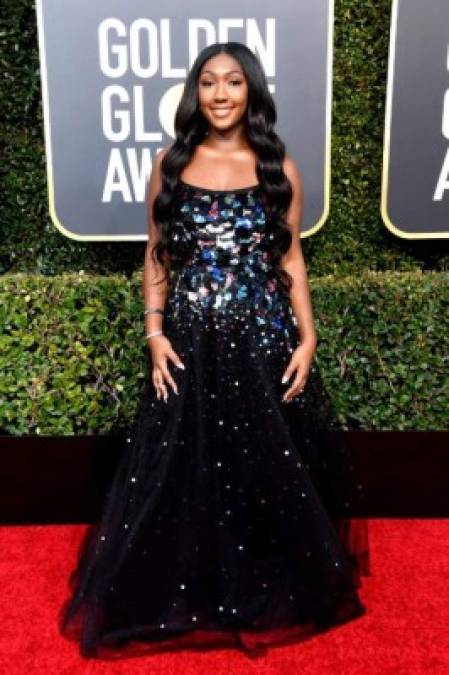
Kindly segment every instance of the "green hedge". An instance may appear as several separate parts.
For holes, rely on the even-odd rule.
[[[448,284],[449,240],[407,241],[388,232],[380,217],[380,200],[385,96],[391,0],[339,0],[335,2],[331,190],[331,215],[319,233],[302,241],[310,279],[319,341],[317,357],[343,426],[348,428],[379,429],[442,429],[447,426],[448,392]],[[35,9],[31,0],[5,0],[0,7],[0,49],[2,53],[0,87],[1,120],[0,142],[3,146],[0,258],[0,366],[0,433],[76,434],[107,433],[129,422],[150,361],[142,330],[141,276],[145,242],[79,242],[66,238],[52,224],[48,212],[40,78]]]
[[[381,271],[447,270],[449,260],[449,240],[410,241],[396,237],[382,223],[379,210],[386,74],[391,0],[337,0],[335,6],[333,101],[331,215],[321,231],[303,241],[309,269],[312,276],[357,274],[366,269]],[[0,48],[2,52],[0,90],[2,128],[0,140],[3,144],[6,157],[3,180],[6,187],[0,202],[3,237],[0,243],[0,272],[33,272],[51,275],[82,268],[96,274],[120,273],[127,275],[137,271],[143,256],[144,242],[79,242],[66,238],[51,222],[48,214],[38,51],[34,5],[30,0],[3,0],[0,11]]]
[[[84,274],[65,274],[57,277],[18,274],[0,276],[0,434],[94,434],[121,431],[131,419],[139,399],[138,393],[150,370],[151,359],[143,336],[141,274],[136,272],[129,280],[120,275],[103,277]],[[449,404],[449,313],[449,273],[369,273],[339,279],[334,276],[309,279],[319,340],[316,358],[344,429],[445,429]]]

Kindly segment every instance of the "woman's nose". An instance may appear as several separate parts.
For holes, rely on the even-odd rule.
[[[227,98],[225,83],[221,83],[219,82],[215,91],[215,98],[218,99],[222,100]]]

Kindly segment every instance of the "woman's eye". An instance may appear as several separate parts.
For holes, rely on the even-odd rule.
[[[201,81],[201,85],[206,86],[212,85],[214,83],[210,81]],[[242,81],[240,80],[233,80],[229,82],[234,85],[238,85],[242,84]]]

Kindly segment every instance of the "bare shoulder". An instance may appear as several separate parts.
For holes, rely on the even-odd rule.
[[[285,174],[290,182],[292,186],[293,192],[301,194],[303,187],[302,175],[300,170],[293,158],[288,154],[286,154],[283,163],[283,170]]]
[[[171,147],[170,145],[163,148],[153,156],[149,186],[150,199],[161,190],[161,164],[164,157],[167,153]]]
[[[158,152],[157,152],[153,158],[153,169],[157,168],[158,171],[160,168],[161,163],[164,157],[170,149],[171,149],[172,145],[168,145],[163,148]]]

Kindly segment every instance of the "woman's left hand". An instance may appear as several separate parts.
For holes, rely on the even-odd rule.
[[[296,373],[293,381],[290,386],[284,394],[282,398],[282,402],[289,402],[304,389],[307,380],[315,349],[315,344],[310,344],[304,341],[293,351],[290,362],[284,373],[281,381],[284,384],[289,380],[293,373]]]

